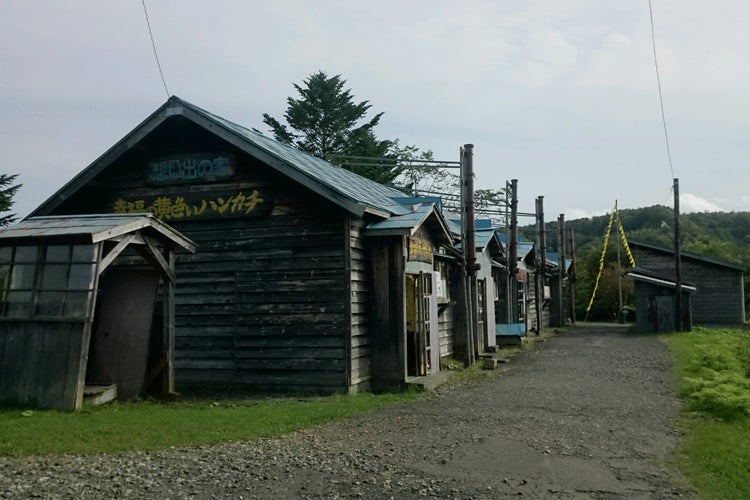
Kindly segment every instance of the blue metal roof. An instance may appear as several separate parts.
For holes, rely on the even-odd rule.
[[[387,219],[371,223],[366,228],[366,234],[390,235],[403,234],[413,235],[417,229],[431,218],[441,230],[447,243],[452,243],[452,237],[438,208],[433,202],[419,204],[413,207],[412,211],[402,215],[395,215]]]

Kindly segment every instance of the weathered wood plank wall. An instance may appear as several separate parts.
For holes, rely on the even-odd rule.
[[[683,257],[681,264],[682,280],[695,285],[698,291],[692,296],[692,316],[693,324],[718,325],[735,325],[744,323],[744,305],[742,273],[738,270],[692,259]],[[635,246],[631,246],[638,267],[667,277],[674,276],[674,259],[672,255]]]
[[[178,390],[185,385],[211,383],[254,386],[274,389],[346,391],[349,379],[363,381],[369,376],[365,322],[367,299],[363,250],[354,219],[352,237],[346,229],[348,217],[341,208],[295,183],[256,159],[188,123],[176,121],[163,126],[118,159],[92,183],[60,206],[56,213],[105,213],[142,199],[146,207],[160,198],[176,212],[162,211],[162,219],[198,243],[196,254],[178,254],[175,299],[175,376]],[[163,155],[199,151],[214,151],[221,155],[233,155],[238,168],[233,179],[158,185],[148,182],[145,175],[151,162]],[[256,188],[263,202],[246,214],[211,213],[211,204],[224,206],[230,193],[250,194]],[[187,200],[193,212],[180,211],[176,203]],[[357,247],[348,252],[347,246],[353,240]],[[349,330],[355,331],[355,338],[349,343]],[[206,210],[204,214],[196,217],[196,209]],[[355,361],[350,370],[350,351]],[[351,292],[357,292],[353,303]]]
[[[364,240],[362,236],[364,222],[361,218],[348,217],[349,242],[350,280],[350,329],[350,349],[351,363],[350,384],[353,388],[368,383],[372,375],[371,364],[372,351],[369,326],[371,310],[371,290],[372,282],[369,261]]]
[[[86,327],[86,322],[72,321],[64,322],[26,321],[20,322],[4,321],[0,329],[0,401],[11,401],[27,405],[70,411],[75,409],[79,368],[78,361],[81,355],[82,341]]]

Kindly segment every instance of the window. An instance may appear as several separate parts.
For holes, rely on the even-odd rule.
[[[450,285],[449,278],[449,263],[441,259],[436,259],[433,268],[435,271],[434,275],[436,290],[436,294],[439,302],[448,301],[450,296],[449,285]]]
[[[98,245],[25,245],[0,247],[0,318],[20,319],[27,318],[82,318],[86,316],[90,295],[93,288],[95,267],[98,255]]]

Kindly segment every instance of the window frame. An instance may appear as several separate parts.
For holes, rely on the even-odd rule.
[[[6,259],[0,260],[0,270],[6,269],[5,275],[0,275],[0,321],[21,320],[83,320],[90,319],[92,312],[91,301],[96,285],[101,247],[100,243],[61,242],[57,241],[43,242],[30,243],[22,242],[0,244],[0,255],[4,255]],[[14,283],[16,269],[21,265],[33,270],[30,281],[22,283]],[[27,295],[27,300],[14,302],[8,301],[9,295]],[[18,248],[36,248],[32,257],[26,249],[20,256]]]

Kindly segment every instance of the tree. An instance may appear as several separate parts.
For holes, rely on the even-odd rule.
[[[287,109],[284,115],[286,125],[267,113],[263,113],[263,122],[269,126],[276,140],[289,144],[307,152],[326,159],[382,183],[390,183],[399,175],[400,169],[390,150],[395,141],[379,140],[373,130],[378,125],[382,112],[366,121],[366,116],[371,107],[368,101],[355,102],[351,90],[345,88],[346,81],[339,75],[329,77],[324,71],[318,71],[303,81],[303,85],[293,84],[300,98],[287,97]],[[391,159],[373,166],[361,161],[341,160],[341,156]]]
[[[18,175],[18,174],[11,175],[9,174],[0,174],[0,227],[13,223],[17,219],[14,213],[4,214],[11,209],[14,203],[13,197],[21,186],[20,184],[13,184]]]

